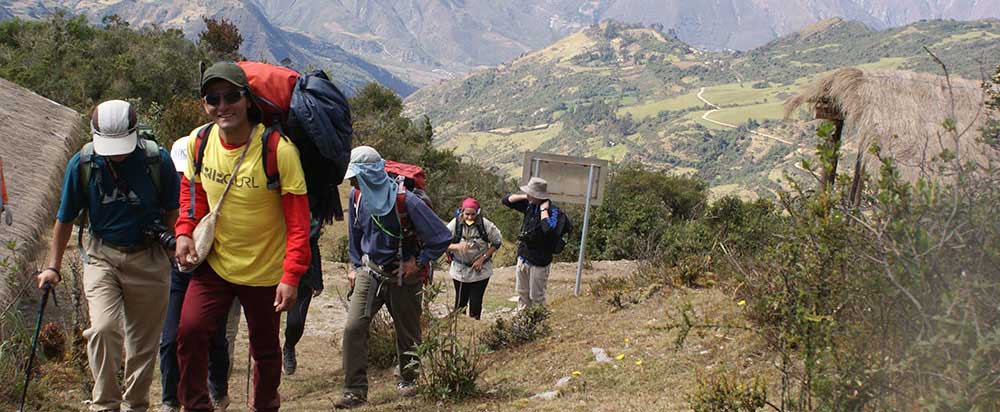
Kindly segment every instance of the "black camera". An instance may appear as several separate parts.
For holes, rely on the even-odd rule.
[[[518,234],[517,239],[520,242],[528,242],[533,241],[534,237],[534,233],[529,231],[525,231]]]
[[[146,226],[143,230],[144,235],[148,238],[157,242],[163,246],[166,250],[171,251],[175,250],[176,240],[174,234],[160,221],[158,220]]]

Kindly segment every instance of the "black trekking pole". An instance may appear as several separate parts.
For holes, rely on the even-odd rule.
[[[51,283],[45,283],[43,286],[44,292],[40,304],[33,341],[25,372],[25,378],[22,390],[19,412],[25,412],[24,409],[28,387],[31,378],[31,374],[33,367],[33,363],[37,347],[44,312],[52,287]]]

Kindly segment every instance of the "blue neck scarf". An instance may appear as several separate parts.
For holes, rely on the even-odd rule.
[[[364,204],[365,208],[374,216],[381,217],[387,215],[395,206],[397,190],[397,184],[394,180],[389,178],[384,168],[385,162],[383,159],[376,163],[354,163],[349,166],[356,171],[356,179],[361,192],[361,200]]]

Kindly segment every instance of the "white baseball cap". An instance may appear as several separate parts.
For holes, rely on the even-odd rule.
[[[187,147],[190,136],[184,136],[177,139],[172,145],[170,155],[175,167],[176,171],[183,174],[187,169],[188,163]]]
[[[122,100],[110,100],[100,104],[93,110],[91,121],[91,129],[95,153],[104,156],[112,156],[128,154],[135,150],[138,136],[137,132],[138,122],[137,115],[130,103]]]
[[[359,171],[357,165],[365,163],[377,163],[383,160],[380,154],[373,148],[369,146],[359,146],[351,150],[350,162],[346,173],[344,179],[349,179],[356,176]]]

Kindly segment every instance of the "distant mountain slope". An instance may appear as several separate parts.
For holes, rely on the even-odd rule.
[[[876,29],[895,27],[926,19],[972,20],[1000,16],[1000,0],[737,0],[715,1],[665,0],[509,0],[505,1],[395,0],[257,0],[266,14],[276,25],[291,31],[301,31],[335,42],[350,51],[386,67],[415,84],[423,85],[439,79],[446,79],[479,66],[492,66],[546,46],[558,39],[606,19],[660,27],[665,31],[673,30],[680,39],[699,48],[748,50],[821,20],[837,17],[859,22]]]
[[[717,1],[669,0],[515,0],[493,1],[419,0],[171,0],[0,0],[0,7],[8,7],[18,16],[63,7],[97,17],[113,10],[134,23],[155,23],[191,32],[200,29],[198,16],[206,14],[238,21],[253,37],[250,42],[267,44],[247,49],[262,56],[290,54],[313,63],[325,63],[327,57],[351,67],[362,75],[392,84],[396,90],[406,90],[399,82],[421,86],[458,77],[474,69],[493,66],[547,46],[564,37],[606,19],[642,24],[676,36],[690,45],[709,50],[749,50],[821,20],[836,17],[859,22],[878,30],[900,26],[924,19],[972,20],[1000,16],[1000,0],[731,0]],[[387,78],[384,73],[373,73],[345,61],[339,54],[310,56],[309,45],[323,43],[322,50],[337,46],[394,74],[398,79]],[[291,32],[312,40],[307,45],[292,39]]]
[[[745,53],[705,53],[656,30],[609,21],[568,37],[548,47],[493,69],[479,71],[462,79],[422,89],[406,100],[411,115],[428,114],[436,128],[439,143],[475,160],[516,174],[523,150],[538,150],[642,162],[682,173],[696,172],[723,190],[763,191],[775,187],[783,169],[794,171],[793,164],[811,150],[810,130],[799,118],[784,122],[781,103],[817,74],[845,66],[899,68],[940,73],[940,69],[922,48],[925,44],[947,63],[953,74],[977,80],[981,71],[1000,62],[1000,21],[988,20],[974,22],[930,21],[878,32],[858,23],[833,18]]]
[[[413,86],[392,74],[331,42],[297,33],[290,33],[273,26],[254,1],[238,0],[171,0],[155,1],[109,0],[94,1],[86,0],[68,1],[34,0],[0,1],[1,6],[12,15],[25,18],[42,18],[58,9],[65,9],[72,13],[86,15],[92,22],[99,23],[103,16],[116,14],[134,26],[153,24],[183,30],[187,36],[194,38],[205,28],[201,17],[226,18],[238,26],[244,39],[241,53],[250,58],[278,62],[288,57],[296,67],[304,69],[315,67],[328,70],[337,82],[351,90],[371,81],[377,81],[395,90],[402,95],[407,95],[415,90]]]

